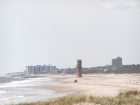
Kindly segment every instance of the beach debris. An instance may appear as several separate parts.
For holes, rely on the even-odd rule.
[[[79,81],[75,80],[74,79],[74,83],[77,83]]]

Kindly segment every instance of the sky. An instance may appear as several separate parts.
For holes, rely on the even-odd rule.
[[[10,72],[19,72],[24,71],[26,66],[34,65],[39,65],[50,64],[55,66],[59,68],[75,68],[77,59],[82,59],[82,67],[90,67],[103,66],[107,64],[111,65],[111,59],[119,57],[122,57],[124,65],[129,64],[140,64],[140,47],[139,49],[140,41],[140,0],[0,0],[0,75]]]

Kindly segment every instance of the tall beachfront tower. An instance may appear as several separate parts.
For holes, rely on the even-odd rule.
[[[122,67],[122,58],[120,57],[115,58],[117,59],[112,59],[112,68],[116,68],[117,69]]]
[[[76,77],[79,77],[77,78],[82,77],[82,60],[77,60],[76,71]]]

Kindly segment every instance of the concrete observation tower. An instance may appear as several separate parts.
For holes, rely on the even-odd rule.
[[[79,60],[77,60],[76,71],[76,77],[80,78],[81,76],[82,78],[82,60],[77,59]]]

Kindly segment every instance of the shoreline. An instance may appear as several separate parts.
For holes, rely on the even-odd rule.
[[[47,78],[51,78],[55,80],[54,81],[59,83],[61,84],[57,84],[48,86],[37,86],[33,88],[42,89],[46,89],[50,90],[55,91],[56,94],[64,93],[75,92],[69,95],[87,95],[98,96],[102,96],[113,97],[119,94],[119,92],[123,91],[132,90],[140,90],[140,74],[89,74],[87,75],[83,75],[83,77],[81,78],[76,78],[76,76],[74,75],[46,75]],[[79,81],[76,83],[74,83],[75,78],[76,79]]]
[[[103,104],[108,105],[108,104],[116,103],[116,105],[120,105],[121,100],[122,101],[124,102],[125,100],[125,104],[123,105],[128,105],[130,102],[131,100],[131,104],[136,105],[135,102],[139,103],[138,99],[140,99],[140,75],[138,74],[91,74],[87,75],[83,75],[83,77],[81,78],[76,78],[75,75],[68,75],[64,76],[60,75],[47,75],[46,78],[51,78],[55,81],[53,82],[57,82],[60,84],[56,84],[48,86],[37,86],[33,88],[39,89],[43,89],[55,91],[55,94],[62,94],[72,92],[76,92],[74,93],[67,94],[57,97],[51,98],[37,102],[36,101],[35,105],[46,105],[44,104],[53,105],[61,105],[62,103],[66,103],[64,104],[68,105],[70,101],[70,103],[74,103],[71,105],[85,105],[85,103],[89,105],[93,105],[93,104],[97,105],[101,105]],[[79,81],[76,83],[74,83],[75,78],[76,79]],[[125,96],[126,94],[130,95],[130,97]],[[92,103],[88,100],[91,99],[92,101]],[[81,99],[86,101],[81,101]],[[122,99],[119,98],[122,97]],[[29,105],[31,104],[29,103],[28,103]]]
[[[39,96],[37,94],[44,94],[44,97],[39,101],[53,101],[59,98],[59,97],[68,96],[80,96],[84,95],[85,96],[104,97],[113,97],[117,96],[120,92],[122,92],[130,90],[136,90],[140,91],[140,74],[89,74],[83,75],[83,77],[82,78],[78,78],[74,75],[68,75],[70,74],[64,75],[47,75],[41,74],[43,75],[38,75],[38,79],[35,79],[31,78],[31,80],[34,80],[29,82],[37,85],[29,86],[25,86],[25,89],[37,90],[33,92],[31,93],[36,94],[37,97],[36,98]],[[52,94],[47,94],[47,91],[50,91],[48,90],[52,91]],[[42,93],[35,93],[39,91],[38,90],[44,92]],[[76,83],[74,83],[75,78],[78,82]],[[23,87],[21,86],[20,87],[20,88],[17,87],[17,89],[19,89]],[[24,81],[24,82],[29,80],[28,79]],[[22,80],[21,82],[19,81],[21,84],[22,85]],[[25,82],[24,86],[26,84]],[[13,84],[15,86],[17,85]],[[37,102],[35,101],[34,101],[32,102]],[[28,85],[28,82],[27,83]],[[41,85],[38,85],[39,84]],[[14,90],[14,87],[13,88]],[[47,96],[49,97],[46,97]]]
[[[79,94],[79,96],[82,92],[83,94],[83,90],[79,89],[74,89],[76,88],[65,86],[71,82],[68,82],[67,80],[69,77],[68,78],[64,76],[63,78],[63,75],[47,75],[46,78],[50,78],[54,80],[52,81],[59,84],[50,85],[44,86],[46,85],[42,86],[35,86],[32,88],[39,89],[43,89],[55,91],[55,94],[65,94],[66,93],[68,95],[72,95]],[[74,84],[73,81],[70,83]],[[64,79],[66,80],[63,80]]]

